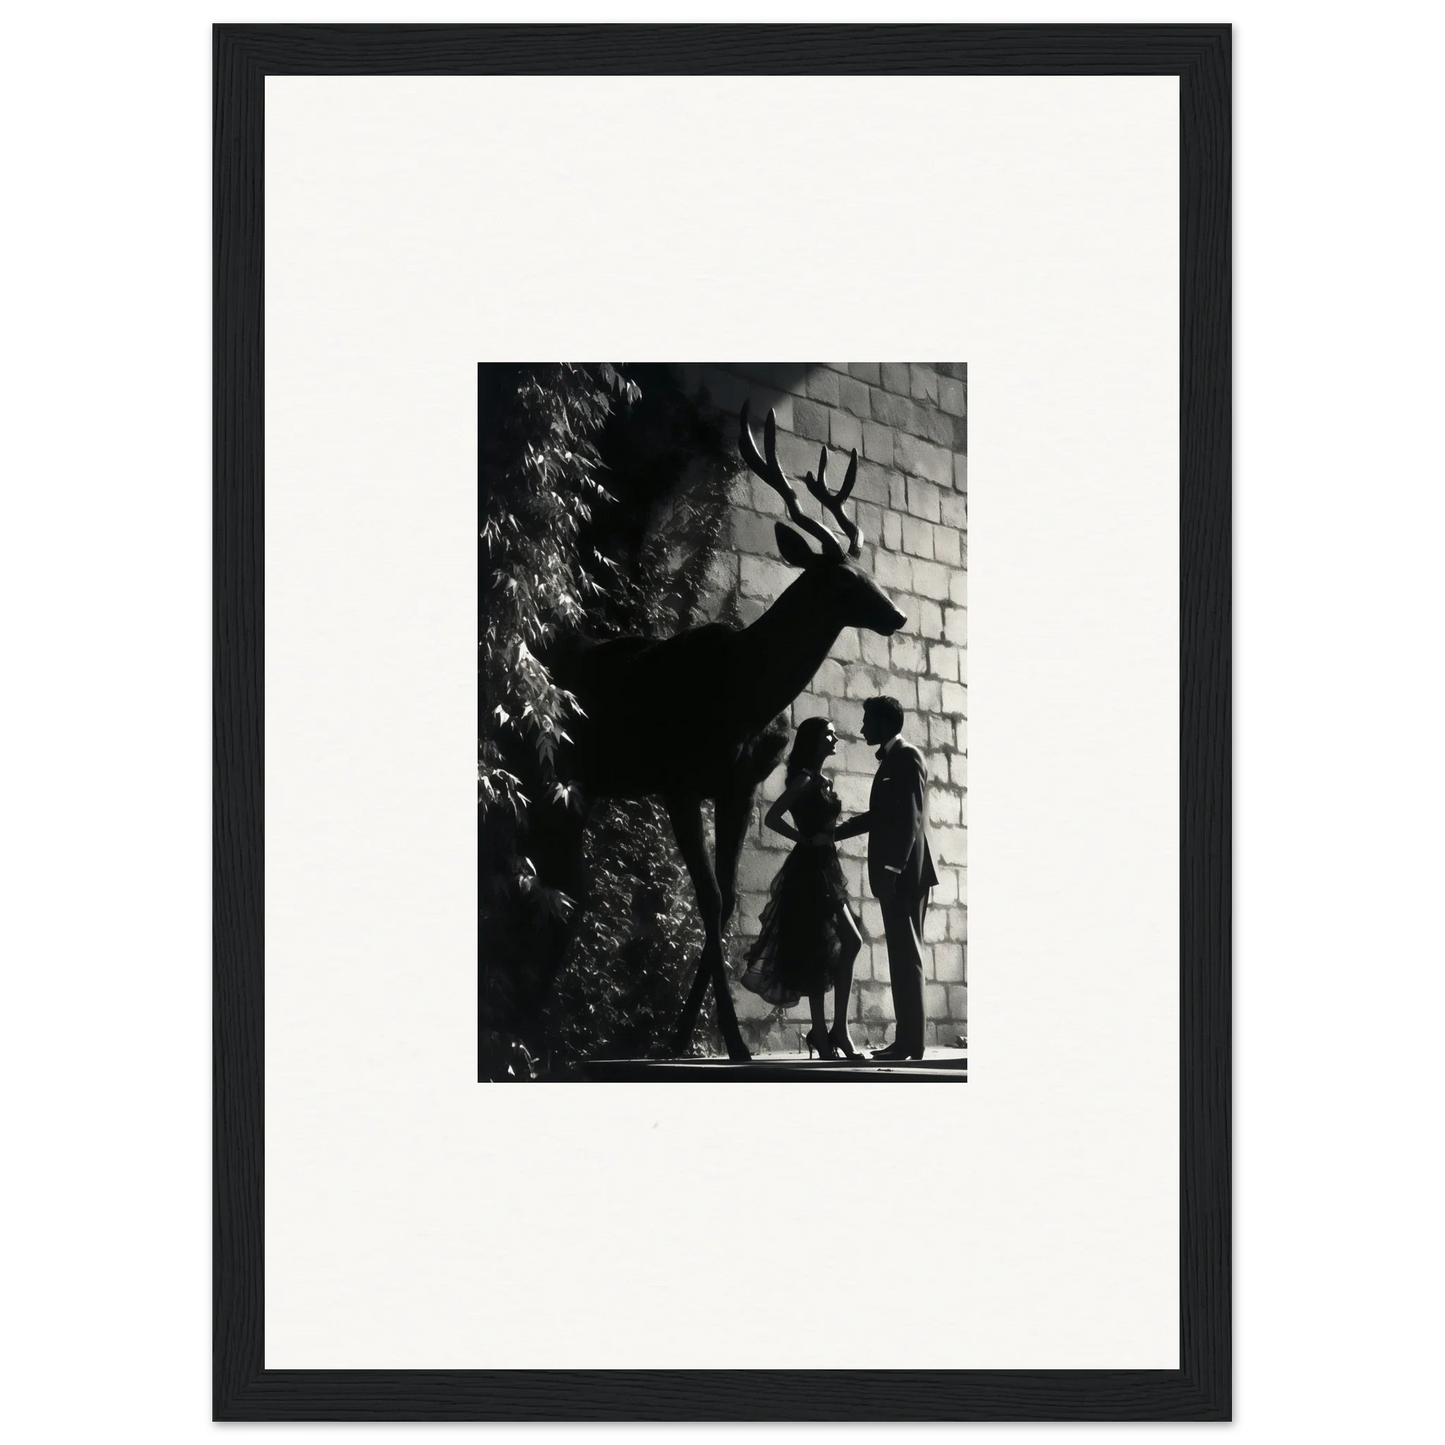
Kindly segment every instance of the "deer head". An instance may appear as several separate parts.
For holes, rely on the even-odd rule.
[[[827,448],[822,446],[816,478],[810,471],[804,478],[808,491],[840,525],[847,544],[826,525],[804,515],[791,484],[776,457],[776,419],[770,409],[764,425],[764,452],[760,455],[751,432],[747,401],[743,403],[740,418],[740,452],[748,468],[783,498],[789,517],[800,532],[779,521],[774,526],[780,556],[791,565],[802,569],[819,593],[819,605],[836,612],[841,625],[861,627],[888,636],[907,623],[907,617],[853,561],[860,555],[859,527],[843,510],[857,478],[858,456],[854,448],[843,482],[835,494],[827,489]],[[817,540],[822,550],[814,552],[801,532]]]

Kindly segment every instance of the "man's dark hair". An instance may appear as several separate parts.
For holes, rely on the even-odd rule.
[[[867,699],[864,704],[864,714],[872,713],[889,726],[889,737],[901,732],[904,722],[904,710],[898,699],[888,695],[881,695]]]

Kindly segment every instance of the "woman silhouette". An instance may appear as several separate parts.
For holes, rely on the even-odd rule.
[[[813,717],[799,724],[787,765],[785,790],[765,815],[767,826],[796,844],[773,880],[770,898],[762,915],[760,935],[750,950],[742,985],[774,1005],[791,1006],[807,996],[813,1023],[806,1039],[810,1056],[815,1049],[822,1058],[860,1058],[848,1032],[847,1018],[854,963],[862,943],[859,925],[849,907],[847,886],[833,837],[842,806],[821,765],[836,750],[836,734],[828,718]],[[828,990],[834,991],[834,1023],[827,1029],[825,1007]],[[797,827],[784,821],[790,812]]]

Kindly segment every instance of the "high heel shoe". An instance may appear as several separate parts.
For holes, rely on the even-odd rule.
[[[820,1035],[815,1027],[809,1030],[805,1038],[810,1060],[816,1050],[820,1059],[834,1059],[838,1057],[836,1046],[830,1035]]]
[[[830,1029],[828,1037],[835,1049],[838,1057],[850,1060],[861,1060],[865,1057],[861,1052],[853,1047],[851,1041],[846,1035],[840,1036]]]

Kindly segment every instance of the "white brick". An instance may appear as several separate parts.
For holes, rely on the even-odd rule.
[[[931,895],[931,906],[946,908],[956,903],[958,898],[958,876],[955,869],[939,865],[935,869],[939,880]]]
[[[848,773],[838,773],[833,776],[834,787],[842,804],[845,816],[867,811],[872,783],[872,777]]]
[[[740,587],[744,596],[773,600],[792,583],[797,574],[782,563],[769,558],[745,555],[740,558]]]
[[[909,591],[913,590],[913,564],[910,558],[895,552],[884,551],[876,554],[874,579],[880,587]],[[943,596],[947,596],[946,586]]]
[[[903,470],[944,487],[955,486],[955,472],[953,455],[942,447],[906,434],[898,434],[895,439],[895,463]]]
[[[947,864],[965,865],[967,861],[967,829],[963,827],[940,827],[930,830],[935,855]]]
[[[883,518],[885,514],[880,507],[875,504],[864,501],[850,502],[849,506],[863,543],[871,543],[875,546],[883,541]]]
[[[875,462],[864,461],[860,463],[853,498],[882,506],[891,506],[891,484],[895,474]]]
[[[944,492],[940,498],[941,522],[965,532],[968,526],[968,510],[966,497],[955,492]]]
[[[777,449],[778,459],[785,473],[800,484],[803,473],[816,470],[823,445],[815,440],[779,431],[777,438]],[[802,488],[798,485],[794,490],[799,492],[801,501]],[[781,508],[783,504],[780,498],[777,505]]]
[[[967,592],[967,576],[966,571],[955,571],[950,578],[950,601],[959,606],[966,606],[968,601]]]
[[[962,566],[962,551],[960,535],[954,528],[939,525],[933,532],[934,556],[940,562],[956,568]]]
[[[735,918],[735,925],[741,933],[755,938],[760,930],[761,913],[768,900],[768,894],[757,892],[744,893],[738,897]]]
[[[930,825],[942,825],[955,826],[961,824],[961,799],[959,794],[941,787],[931,787],[928,794],[928,816]]]
[[[829,715],[839,736],[847,738],[855,738],[861,735],[862,713],[862,702],[848,701],[836,699],[830,703]]]
[[[899,672],[915,674],[925,670],[925,657],[924,644],[915,636],[904,633],[898,633],[891,638],[891,666],[894,672]]]
[[[916,557],[932,560],[934,556],[933,524],[910,515],[901,519],[903,550]]]
[[[942,612],[939,603],[930,599],[918,599],[910,606],[914,616],[914,626],[919,635],[928,639],[937,639],[943,636]]]
[[[779,855],[759,849],[745,847],[739,859],[737,881],[738,891],[765,892],[769,888],[780,863]]]
[[[916,400],[939,401],[940,379],[933,369],[926,366],[911,364],[909,368],[910,378],[910,393]]]
[[[839,378],[837,372],[825,367],[818,367],[809,371],[805,379],[805,389],[809,397],[828,406],[837,406],[839,401]]]
[[[855,372],[853,377],[839,376],[839,403],[846,409],[858,417],[866,419],[871,415],[871,404],[867,382],[871,381],[876,384],[878,377],[876,367],[868,368],[869,374],[861,377]]]
[[[920,711],[930,713],[938,713],[942,711],[942,697],[940,680],[921,676],[917,681],[917,698]]]
[[[745,509],[735,508],[730,515],[732,546],[736,551],[776,559],[777,549],[774,518]]]
[[[825,659],[818,669],[810,685],[811,691],[822,696],[845,696],[844,668],[840,663],[831,659]]]
[[[864,455],[869,459],[891,467],[895,460],[894,433],[890,428],[880,423],[865,420],[862,424],[863,447]],[[865,400],[864,417],[868,414]]]
[[[964,685],[944,681],[942,685],[944,711],[955,716],[967,717],[967,691]]]
[[[864,1021],[886,1023],[894,1021],[894,1011],[890,988],[880,987],[876,985],[861,991],[862,1005],[862,1017]],[[875,962],[874,977],[878,978],[875,952]]]
[[[867,631],[859,631],[859,636],[862,659],[865,663],[886,669],[890,664],[890,656],[889,639],[880,634]]]
[[[934,644],[929,647],[928,670],[934,676],[951,681],[958,681],[958,650],[947,644]]]
[[[907,477],[906,482],[907,509],[915,517],[935,523],[939,522],[941,517],[941,503],[939,489],[929,482],[915,477]]]
[[[941,564],[920,559],[912,559],[911,565],[913,589],[924,596],[940,601],[947,599],[949,592],[949,571]]]
[[[863,444],[862,424],[858,419],[844,411],[833,411],[830,416],[830,444],[835,448],[842,451],[862,450]],[[830,468],[830,481],[833,486],[840,485],[843,473],[832,477]]]
[[[967,646],[967,608],[950,605],[943,608],[944,634],[948,641],[958,646]]]
[[[831,701],[810,691],[798,695],[793,701],[791,710],[792,722],[794,727],[809,717],[827,715]]]

